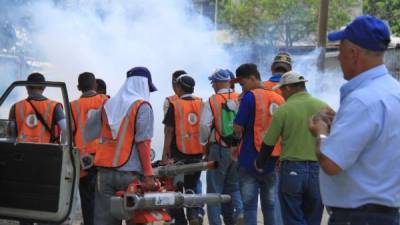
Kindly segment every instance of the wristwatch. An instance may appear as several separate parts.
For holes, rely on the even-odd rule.
[[[321,140],[323,140],[327,138],[328,136],[325,134],[319,134],[318,138]]]

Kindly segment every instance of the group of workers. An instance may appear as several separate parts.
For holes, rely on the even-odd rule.
[[[272,77],[263,83],[256,64],[241,64],[234,73],[225,69],[218,69],[209,78],[215,93],[205,101],[194,95],[195,79],[183,70],[172,73],[172,85],[175,95],[166,98],[164,105],[164,142],[162,160],[180,162],[188,164],[204,160],[218,161],[219,167],[207,172],[207,193],[223,193],[232,196],[232,203],[207,206],[208,222],[213,225],[227,224],[257,225],[258,198],[260,198],[264,224],[307,225],[320,225],[325,205],[330,216],[329,225],[399,224],[400,190],[400,116],[400,85],[388,72],[383,62],[384,53],[390,41],[390,30],[384,22],[372,16],[362,16],[357,18],[343,30],[329,34],[329,41],[340,41],[339,59],[346,83],[340,90],[340,107],[337,113],[324,102],[312,96],[306,89],[306,77],[292,70],[292,59],[288,53],[282,52],[275,57],[271,67]],[[122,221],[112,216],[110,209],[110,199],[118,190],[125,190],[132,181],[140,179],[148,189],[153,189],[154,185],[150,154],[154,120],[153,110],[149,100],[150,93],[158,90],[153,83],[150,71],[144,67],[135,67],[127,72],[127,78],[117,94],[110,98],[95,88],[105,86],[101,81],[97,86],[94,74],[86,72],[79,75],[78,88],[82,93],[81,97],[71,103],[74,127],[74,142],[81,155],[80,192],[84,225],[119,225]],[[48,99],[42,95],[43,87],[27,87],[29,96],[26,100],[16,103],[9,116],[17,122],[18,140],[36,142],[59,142],[66,126],[65,117],[59,103]],[[170,210],[173,220],[171,224],[203,224],[204,208],[187,208]],[[184,184],[179,191],[201,193],[200,172],[184,176]],[[44,82],[43,75],[35,73],[28,77],[29,82]],[[235,92],[234,83],[240,83],[242,93]]]

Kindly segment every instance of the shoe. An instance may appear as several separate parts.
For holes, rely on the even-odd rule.
[[[173,220],[167,222],[166,220],[163,224],[164,225],[175,225],[175,219],[171,219]]]
[[[244,214],[242,213],[237,216],[235,225],[244,225],[245,224],[244,221]]]

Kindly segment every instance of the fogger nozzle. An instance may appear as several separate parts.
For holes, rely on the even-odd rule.
[[[189,164],[177,165],[171,165],[161,166],[153,169],[154,175],[157,177],[172,177],[181,174],[186,175],[184,174],[189,174],[205,170],[213,169],[217,168],[218,164],[218,162],[214,161],[208,161],[206,162],[202,162]]]

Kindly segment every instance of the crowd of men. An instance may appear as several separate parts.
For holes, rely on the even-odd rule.
[[[307,90],[305,76],[292,70],[292,59],[288,53],[282,52],[275,57],[271,67],[272,77],[267,81],[263,82],[256,64],[241,64],[234,73],[226,69],[218,69],[208,77],[215,92],[205,101],[195,95],[195,79],[183,70],[175,71],[172,75],[172,84],[174,95],[167,97],[164,104],[164,142],[162,158],[166,162],[179,161],[186,164],[207,160],[219,161],[218,169],[207,171],[207,193],[228,193],[232,198],[231,203],[206,206],[209,224],[214,225],[229,224],[257,225],[258,198],[260,199],[264,225],[282,224],[289,225],[320,225],[325,205],[330,216],[329,225],[399,224],[400,190],[400,116],[400,85],[388,72],[382,59],[390,41],[390,31],[385,23],[373,16],[362,16],[357,18],[343,30],[328,34],[329,41],[340,41],[339,60],[346,82],[340,90],[340,107],[337,113],[324,102],[312,96]],[[134,180],[142,180],[148,189],[154,188],[154,182],[150,156],[154,119],[153,110],[149,101],[150,93],[158,90],[153,83],[150,71],[144,67],[135,67],[127,72],[127,79],[114,97],[106,96],[105,83],[86,71],[78,76],[78,88],[82,93],[81,97],[71,103],[74,126],[74,143],[80,151],[81,168],[79,188],[85,225],[118,225],[122,222],[111,215],[110,198],[119,190],[124,190]],[[66,126],[64,113],[60,104],[42,95],[44,89],[40,87],[28,87],[29,98],[15,104],[10,113],[10,117],[17,122],[18,140],[36,142],[60,142]],[[170,224],[187,225],[203,224],[204,209],[200,207],[184,209],[169,210],[173,220]],[[200,172],[184,176],[184,184],[179,191],[201,193]],[[37,72],[27,77],[30,82],[43,82],[45,77]],[[27,118],[35,114],[41,126],[30,126]],[[242,89],[241,93],[235,91],[234,83],[239,83]]]

